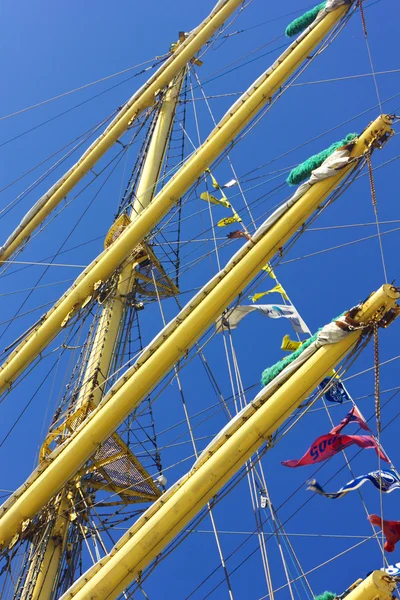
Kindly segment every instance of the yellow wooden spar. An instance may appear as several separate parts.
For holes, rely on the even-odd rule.
[[[106,397],[81,426],[65,443],[44,461],[22,487],[5,502],[0,510],[0,546],[5,546],[21,529],[23,522],[32,518],[78,470],[96,450],[97,446],[106,439],[196,341],[230,303],[258,273],[261,269],[299,228],[349,172],[357,160],[338,170],[333,176],[315,183],[268,229],[261,227],[225,267],[199,292],[146,349],[133,367],[115,384]],[[351,158],[359,157],[392,132],[390,128],[391,118],[382,115],[372,123],[355,142],[350,154]]]
[[[346,600],[393,600],[393,593],[396,588],[396,581],[382,571],[374,571],[363,581],[357,582],[346,597]]]
[[[29,237],[32,233],[79,182],[118,139],[124,134],[135,119],[147,108],[153,105],[157,94],[176,76],[214,34],[230,15],[235,11],[244,0],[220,0],[207,18],[176,47],[174,52],[161,66],[148,81],[133,95],[106,129],[93,143],[72,168],[48,190],[28,213],[29,218],[24,219],[0,248],[0,260],[7,260]]]
[[[258,395],[255,412],[247,418],[238,419],[237,430],[223,437],[223,441],[213,452],[212,445],[205,452],[207,459],[198,461],[190,472],[153,504],[113,548],[111,552],[92,567],[62,596],[62,600],[86,600],[91,597],[100,600],[112,600],[117,598],[142,572],[207,503],[247,461],[309,395],[354,346],[362,334],[362,329],[357,329],[338,342],[321,347],[273,394],[265,397],[263,402],[262,393]],[[388,311],[396,307],[396,301],[400,296],[396,288],[386,284],[371,296],[360,309],[354,319],[359,323],[366,324],[375,322]],[[360,595],[356,598],[376,598],[377,596]]]
[[[63,324],[76,313],[87,299],[95,295],[96,286],[101,282],[107,281],[112,274],[129,256],[132,251],[173,206],[204,171],[220,154],[246,125],[270,99],[334,26],[349,10],[351,3],[342,5],[329,12],[324,12],[322,17],[309,26],[284,52],[267,71],[266,70],[229,110],[207,139],[157,195],[148,207],[124,231],[108,248],[93,261],[77,279],[71,287],[45,316],[42,322],[28,334],[9,356],[0,369],[0,393],[6,389],[60,331]]]

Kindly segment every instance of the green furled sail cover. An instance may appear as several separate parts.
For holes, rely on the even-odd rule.
[[[276,377],[291,363],[299,356],[303,353],[302,352],[316,340],[318,332],[307,340],[303,342],[301,346],[296,350],[292,353],[280,361],[270,367],[266,368],[263,372],[261,382],[263,386],[267,385]]]
[[[303,342],[301,346],[296,350],[292,353],[276,363],[270,367],[265,369],[262,374],[261,382],[263,386],[267,385],[276,377],[290,364],[302,354],[312,343],[316,340],[319,333],[323,328],[319,328],[315,334]],[[335,318],[333,322],[337,320],[347,312],[345,311]]]
[[[328,591],[326,591],[322,594],[317,596],[314,600],[334,600],[337,598],[336,594],[333,593]]]
[[[345,138],[332,144],[326,149],[310,157],[291,171],[286,181],[291,186],[300,184],[311,176],[311,172],[322,164],[333,152],[349,143],[359,136],[357,133],[349,133]]]
[[[312,9],[308,11],[301,16],[292,21],[286,28],[285,32],[287,37],[292,37],[305,30],[316,18],[318,14],[326,5],[326,1],[319,4]]]

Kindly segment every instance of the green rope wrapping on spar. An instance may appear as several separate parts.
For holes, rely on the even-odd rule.
[[[289,355],[276,363],[270,367],[265,369],[262,374],[261,382],[263,386],[267,385],[275,378],[290,364],[302,354],[317,338],[319,333],[323,328],[319,328],[315,334],[303,342],[302,345]],[[346,311],[340,315],[333,320],[333,322],[337,320],[344,315]]]
[[[333,593],[328,591],[326,591],[322,594],[317,596],[314,600],[334,600],[337,598],[336,594]]]
[[[348,144],[359,136],[355,133],[349,133],[345,138],[332,144],[326,149],[310,157],[291,171],[286,181],[291,186],[300,184],[311,176],[312,171],[317,168],[334,152],[338,149]]]
[[[315,334],[305,341],[292,353],[280,361],[279,361],[270,367],[266,368],[263,372],[261,382],[264,387],[268,384],[276,377],[290,364],[303,353],[305,349],[309,347],[316,339],[320,330],[318,330],[316,334]]]
[[[287,37],[292,37],[305,30],[316,18],[318,14],[326,5],[326,1],[319,4],[312,9],[308,11],[301,16],[292,21],[287,27],[285,31]]]

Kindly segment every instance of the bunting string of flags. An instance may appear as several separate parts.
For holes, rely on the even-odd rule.
[[[269,294],[274,293],[276,292],[281,294],[281,295],[285,300],[289,301],[289,298],[286,292],[281,284],[278,284],[269,290],[264,292],[260,292],[253,295],[254,296],[249,296],[249,298],[253,303],[257,301],[259,299]]]
[[[230,239],[235,239],[244,238],[249,239],[251,238],[250,234],[249,234],[242,230],[235,230],[237,231],[233,231],[227,234],[227,238]]]
[[[204,192],[200,194],[200,199],[204,200],[210,203],[215,205],[219,205],[232,210],[233,216],[220,219],[217,223],[217,227],[225,227],[237,222],[238,223],[242,222],[241,218],[234,209],[225,194],[223,189],[233,187],[237,182],[234,178],[221,187],[211,172],[210,169],[206,169],[206,173],[210,175],[213,187],[221,193],[221,198],[218,198],[212,194],[208,192]]]
[[[382,520],[379,516],[375,515],[369,515],[368,520],[369,518],[370,523],[381,528],[383,531],[386,541],[384,545],[384,549],[388,552],[393,552],[395,548],[396,543],[400,540],[400,522],[396,521]]]
[[[213,187],[216,189],[221,190],[225,188],[230,188],[234,186],[238,183],[236,179],[232,179],[222,186],[220,186],[216,179],[209,168],[208,167],[205,171],[205,172],[210,175]]]
[[[236,307],[230,311],[228,315],[221,317],[217,322],[217,332],[230,328],[231,330],[236,328],[242,319],[252,312],[257,312],[267,317],[274,319],[281,318],[285,318],[289,320],[294,330],[299,333],[307,333],[308,331],[304,322],[293,306],[279,305],[242,305]]]
[[[281,462],[284,466],[292,468],[303,466],[312,465],[326,460],[348,447],[352,445],[356,445],[364,449],[369,448],[373,448],[383,461],[390,462],[388,458],[378,444],[374,437],[365,435],[345,435],[341,434],[344,427],[350,423],[354,422],[358,424],[362,429],[371,431],[355,405],[342,421],[328,433],[318,437],[303,456],[298,460],[293,459]]]
[[[400,562],[398,562],[393,565],[389,565],[389,566],[385,568],[381,568],[381,570],[388,574],[390,576],[394,576],[392,577],[399,576],[400,576]],[[370,573],[367,574],[367,575],[368,576]]]
[[[364,430],[371,431],[355,405],[339,424],[328,433],[317,438],[303,456],[298,460],[289,460],[281,462],[284,466],[293,468],[313,464],[324,461],[348,447],[355,444],[361,448],[374,448],[381,460],[390,461],[372,435],[345,435],[341,433],[344,427],[351,423],[356,423]],[[388,493],[400,488],[400,477],[393,469],[372,471],[359,476],[348,482],[336,492],[326,492],[315,479],[309,481],[307,489],[330,499],[338,499],[359,488],[368,481],[381,492]],[[226,328],[234,329],[245,316],[255,310],[270,318],[284,317],[291,321],[294,330],[300,333],[309,333],[308,329],[293,306],[280,305],[259,305],[255,306],[239,306],[232,310],[228,317],[222,317],[217,325],[217,331]],[[234,209],[223,191],[237,185],[237,179],[232,179],[221,187],[209,169],[205,169],[211,178],[213,188],[221,192],[221,199],[208,192],[201,193],[200,198],[205,201],[232,210],[232,216],[220,219],[217,223],[217,227],[225,227],[243,221]],[[381,528],[386,539],[384,549],[388,552],[393,552],[397,543],[400,539],[400,521],[383,520],[378,515],[369,515],[369,520],[372,524]],[[330,375],[322,380],[319,387],[322,391],[329,385],[323,396],[330,402],[342,403],[351,399],[334,370]],[[254,303],[265,296],[274,293],[280,293],[283,299],[289,302],[289,297],[277,278],[271,266],[268,262],[262,269],[278,283],[271,289],[248,297]],[[290,335],[284,335],[280,349],[289,352],[295,352],[303,342],[290,339]],[[227,234],[228,239],[251,238],[250,234],[242,230],[236,230]],[[400,562],[383,570],[391,575],[400,575]]]
[[[389,459],[373,436],[361,435],[342,435],[342,431],[349,423],[357,423],[363,430],[371,431],[365,420],[355,405],[339,423],[330,432],[317,438],[304,455],[298,460],[282,461],[283,466],[294,467],[309,465],[326,460],[351,445],[355,444],[362,448],[374,448],[379,457],[389,463]],[[389,493],[400,488],[400,477],[394,469],[383,470],[379,469],[359,476],[348,482],[336,492],[326,492],[315,478],[308,482],[307,489],[325,497],[329,499],[340,499],[350,492],[355,491],[369,481],[379,492]],[[382,529],[385,538],[384,551],[393,552],[400,539],[400,521],[393,521],[385,520],[377,515],[371,514],[368,518],[371,524]],[[400,574],[400,562],[383,569],[391,575]]]
[[[231,205],[228,200],[224,197],[220,199],[218,199],[213,195],[208,192],[204,192],[200,194],[200,198],[203,200],[207,201],[212,204],[224,206],[226,208],[231,208]]]
[[[307,489],[315,492],[329,499],[340,499],[348,493],[356,490],[367,482],[371,482],[375,488],[384,493],[390,493],[395,490],[400,488],[400,478],[394,470],[377,470],[357,477],[347,483],[336,492],[331,493],[327,493],[315,479],[309,481]]]
[[[302,344],[304,342],[292,340],[289,335],[285,335],[282,340],[281,347],[281,349],[287,352],[293,352],[299,348]]]
[[[236,222],[242,222],[242,220],[240,216],[239,216],[235,211],[231,217],[221,218],[217,223],[218,228],[219,227],[224,227],[232,224]]]
[[[262,270],[266,272],[272,279],[277,280],[277,278],[272,268],[268,262],[263,268],[262,266]]]
[[[329,388],[324,392],[324,396],[327,401],[341,404],[345,401],[350,401],[350,398],[345,388],[340,380],[334,371],[333,374],[322,381],[319,386],[320,390],[324,390],[329,384]],[[332,380],[332,376],[337,378]]]

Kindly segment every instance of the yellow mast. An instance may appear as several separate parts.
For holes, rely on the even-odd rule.
[[[132,289],[135,278],[136,269],[140,262],[128,262],[121,271],[117,287],[111,298],[106,303],[102,312],[96,332],[84,377],[84,383],[80,390],[77,402],[77,408],[89,398],[96,407],[99,403],[103,393],[102,385],[108,374],[116,341],[118,337],[121,319],[126,305],[126,296]],[[165,154],[185,73],[183,70],[170,84],[166,93],[154,128],[132,207],[130,211],[130,218],[133,222],[137,217],[150,203],[155,193]]]
[[[57,508],[56,516],[48,542],[43,557],[39,556],[34,557],[30,566],[21,595],[21,600],[46,600],[51,598],[54,587],[59,571],[59,567],[61,563],[67,538],[71,505],[66,493],[64,491],[54,503]]]
[[[393,600],[394,598],[392,592],[394,592],[396,588],[396,581],[392,578],[382,571],[374,571],[363,581],[356,582],[354,589],[346,596],[346,600]]]
[[[121,321],[126,305],[126,295],[131,291],[135,277],[135,270],[140,263],[130,262],[122,269],[117,286],[109,300],[105,303],[99,320],[83,378],[83,383],[76,402],[76,411],[89,401],[97,407],[104,392],[103,385],[109,371],[116,341],[118,337]],[[20,600],[51,600],[58,575],[68,534],[69,515],[77,494],[72,492],[70,501],[66,487],[61,494],[61,499],[57,498],[55,504],[58,508],[58,513],[43,556],[39,555],[33,560]],[[173,124],[176,108],[185,73],[183,70],[170,84],[165,94],[150,142],[132,207],[130,217],[135,218],[150,202],[155,192]],[[32,588],[32,583],[36,577]]]
[[[219,0],[207,18],[195,29],[188,36],[145,84],[130,98],[107,128],[92,144],[73,167],[48,190],[38,201],[16,229],[12,233],[0,249],[0,260],[7,260],[29,237],[32,233],[79,182],[118,139],[124,134],[135,119],[147,108],[153,105],[156,95],[179,73],[201,48],[216,32],[229,16],[239,7],[243,0]]]
[[[219,155],[270,99],[334,26],[348,11],[352,2],[335,7],[331,12],[323,11],[321,18],[313,22],[255,82],[228,111],[206,140],[156,196],[149,206],[134,220],[114,242],[88,266],[69,289],[45,316],[42,322],[32,330],[14,350],[0,368],[0,393],[10,386],[16,378],[41,352],[88,298],[95,296],[98,283],[107,281],[117,267],[127,259],[133,250],[173,206],[204,171]]]
[[[134,364],[113,387],[101,403],[70,438],[41,464],[31,476],[0,508],[0,546],[4,547],[21,528],[22,524],[33,517],[77,471],[89,458],[100,444],[106,439],[196,341],[230,303],[257,274],[260,270],[301,226],[353,167],[354,160],[344,167],[335,171],[333,176],[314,184],[276,221],[268,228],[262,226],[232,259],[188,304],[153,341]],[[390,128],[391,119],[384,115],[374,121],[355,142],[349,158],[360,157],[393,132]]]
[[[92,597],[98,600],[114,600],[136,579],[140,577],[143,571],[206,504],[268,439],[356,344],[364,332],[361,328],[348,334],[338,342],[322,346],[284,383],[273,393],[268,395],[268,386],[258,395],[250,413],[236,419],[236,430],[227,432],[225,428],[217,437],[220,441],[214,447],[212,442],[189,473],[156,501],[128,531],[107,555],[92,567],[62,596],[62,600],[84,600]],[[355,321],[364,325],[376,323],[385,314],[395,307],[400,294],[393,286],[386,284],[369,298],[354,317]],[[357,598],[377,598],[373,595],[369,596],[361,594]]]

